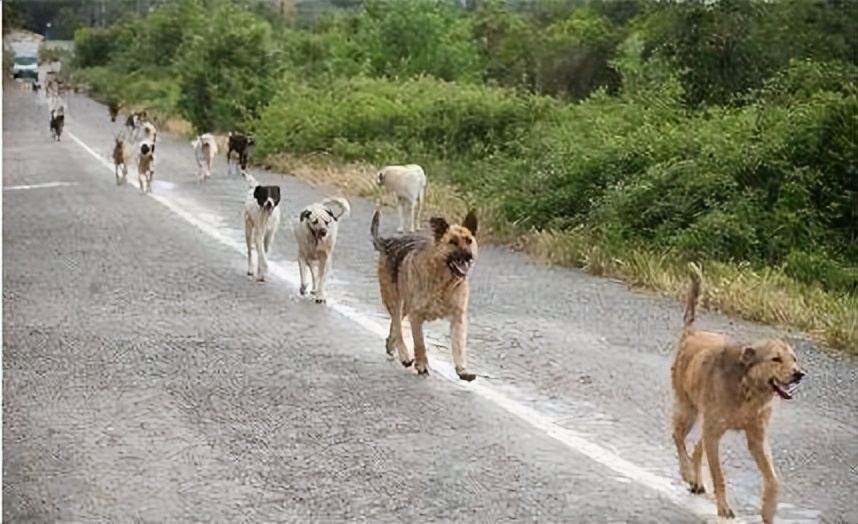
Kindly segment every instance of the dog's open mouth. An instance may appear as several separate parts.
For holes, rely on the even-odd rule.
[[[770,384],[775,392],[783,399],[788,400],[792,399],[800,384],[800,379],[795,379],[785,384],[780,382],[774,378],[771,378]]]
[[[459,278],[465,278],[471,270],[473,264],[473,260],[472,258],[459,255],[460,256],[452,256],[448,259],[447,264],[453,275]]]

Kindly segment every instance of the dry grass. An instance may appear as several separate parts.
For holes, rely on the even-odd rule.
[[[858,354],[858,296],[826,292],[819,287],[800,283],[773,269],[755,270],[746,265],[733,265],[711,262],[704,266],[706,284],[701,303],[703,307],[748,320],[772,324],[787,329],[796,328],[805,332],[813,339],[833,349],[844,350],[851,354]],[[583,232],[531,232],[523,237],[524,250],[549,263],[582,267],[594,274],[622,279],[632,287],[654,291],[667,296],[680,297],[687,291],[688,273],[684,266],[667,254],[658,254],[641,250],[630,250],[623,253],[621,258],[609,256]]]
[[[773,269],[757,271],[748,266],[707,263],[704,268],[707,283],[701,302],[703,307],[749,320],[773,324],[786,329],[796,328],[805,332],[813,339],[831,348],[858,354],[858,297],[826,292],[818,287],[800,283]],[[582,268],[594,275],[621,279],[633,288],[643,289],[678,298],[686,292],[688,283],[687,267],[668,255],[639,250],[624,251],[620,256],[612,255],[583,230],[530,232],[523,234],[505,226],[494,208],[483,206],[476,208],[481,220],[481,241],[509,245],[549,264]],[[301,157],[274,155],[266,160],[265,165],[280,172],[287,173],[315,184],[333,186],[351,195],[368,198],[384,205],[394,205],[393,198],[383,193],[372,181],[377,167],[358,163],[345,164],[325,155]],[[466,214],[467,206],[454,187],[432,182],[428,187],[425,218],[432,214],[457,217]]]

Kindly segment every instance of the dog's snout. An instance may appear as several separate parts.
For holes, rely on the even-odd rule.
[[[797,381],[802,379],[806,374],[805,370],[799,369],[793,373],[793,380]]]

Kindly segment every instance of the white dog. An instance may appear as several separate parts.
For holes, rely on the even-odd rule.
[[[299,216],[299,221],[293,225],[293,232],[298,245],[298,261],[301,283],[300,294],[305,295],[307,291],[307,271],[310,272],[313,288],[311,293],[315,295],[315,303],[326,303],[326,280],[331,267],[333,253],[337,238],[338,224],[339,220],[349,215],[350,211],[350,204],[346,199],[339,197],[331,197],[309,205],[302,210]]]
[[[274,236],[279,227],[281,214],[279,205],[280,201],[280,187],[275,185],[262,185],[248,172],[242,169],[242,175],[248,183],[244,212],[248,267],[246,272],[250,276],[255,276],[258,281],[264,281],[268,266],[267,261],[267,254]],[[255,248],[257,255],[257,265],[255,273],[252,261],[252,252]]]
[[[407,226],[409,232],[413,232],[419,227],[422,208],[425,198],[425,190],[427,183],[427,178],[421,166],[413,164],[405,165],[391,165],[383,168],[376,174],[376,183],[380,186],[395,194],[399,211],[400,223],[397,232],[403,232]]]
[[[154,174],[154,161],[155,145],[154,141],[147,139],[143,139],[138,143],[137,150],[138,183],[142,192],[147,192],[151,193],[152,189],[152,182]]]
[[[157,130],[151,122],[147,120],[142,123],[141,128],[144,140],[151,140],[153,143],[156,142]]]
[[[203,182],[211,176],[212,166],[213,161],[218,151],[218,147],[214,136],[210,132],[197,136],[195,140],[191,142],[195,154],[195,158],[198,166],[198,182]]]

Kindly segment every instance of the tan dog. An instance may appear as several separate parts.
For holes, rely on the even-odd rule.
[[[761,473],[764,483],[761,514],[764,523],[772,523],[776,512],[779,481],[774,470],[766,432],[772,412],[771,403],[775,394],[786,400],[790,400],[805,372],[799,365],[794,351],[788,343],[780,339],[768,339],[752,345],[736,343],[724,334],[694,330],[692,326],[701,289],[700,269],[694,267],[691,287],[687,299],[684,317],[684,326],[675,360],[671,368],[672,386],[675,398],[673,421],[673,437],[677,449],[681,476],[688,483],[692,493],[704,493],[701,468],[702,457],[705,450],[709,465],[715,493],[718,516],[732,518],[734,514],[727,501],[725,483],[719,456],[719,441],[727,430],[744,431],[749,449]],[[684,441],[699,415],[702,419],[702,438],[695,447],[692,462]]]
[[[127,181],[128,169],[128,163],[133,154],[132,152],[131,145],[121,136],[115,135],[114,137],[115,141],[112,153],[112,157],[114,164],[116,185],[122,185]]]
[[[419,374],[428,374],[428,363],[423,334],[423,324],[443,317],[450,321],[453,358],[457,375],[463,380],[472,381],[477,377],[467,370],[466,345],[469,292],[468,276],[478,256],[478,247],[476,239],[477,219],[473,211],[468,213],[461,225],[450,225],[444,218],[436,217],[429,219],[433,236],[420,233],[380,239],[378,232],[380,213],[377,209],[372,219],[371,234],[374,248],[380,253],[377,270],[382,300],[391,318],[390,330],[386,342],[387,353],[392,356],[395,347],[401,363],[408,368],[413,362]],[[414,357],[410,355],[402,334],[402,318],[409,317],[414,347]]]
[[[138,177],[138,181],[141,191],[145,193],[147,192],[151,193],[152,189],[152,184],[154,173],[154,158],[155,146],[154,142],[144,139],[138,145],[137,159]]]
[[[337,239],[339,221],[350,214],[350,203],[343,197],[330,197],[309,205],[301,211],[298,222],[293,225],[293,231],[298,247],[298,261],[301,284],[299,292],[303,297],[307,292],[308,285],[306,272],[309,271],[313,287],[311,292],[315,297],[315,303],[326,303],[326,287],[327,277],[331,269],[333,254]]]

